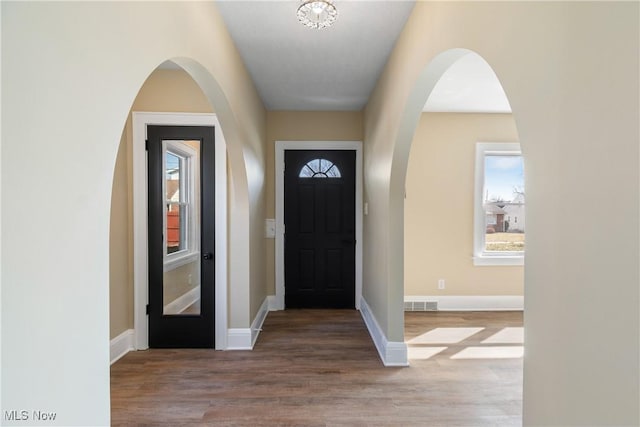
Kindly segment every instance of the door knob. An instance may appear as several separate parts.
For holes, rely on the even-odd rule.
[[[213,259],[213,254],[209,252],[207,252],[203,254],[203,258],[206,260],[210,260]]]

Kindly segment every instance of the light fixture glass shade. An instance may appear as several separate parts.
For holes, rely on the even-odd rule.
[[[331,26],[336,21],[338,14],[336,7],[331,0],[303,0],[297,11],[297,16],[301,23],[311,28],[323,28]]]

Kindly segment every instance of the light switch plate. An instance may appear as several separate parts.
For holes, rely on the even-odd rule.
[[[265,219],[265,237],[268,238],[275,238],[276,232],[276,224],[275,219]]]

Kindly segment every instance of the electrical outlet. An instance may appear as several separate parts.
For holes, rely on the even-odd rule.
[[[438,282],[438,289],[441,290],[445,289],[445,280],[443,279],[439,279]]]

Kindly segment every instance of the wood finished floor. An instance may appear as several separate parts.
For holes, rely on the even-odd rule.
[[[455,358],[472,348],[516,350],[523,345],[517,342],[518,328],[522,326],[522,313],[512,312],[472,313],[416,312],[405,313],[405,332],[411,355],[415,358],[407,368],[384,368],[359,313],[353,310],[289,310],[269,313],[253,351],[171,350],[156,349],[130,353],[111,367],[112,425],[165,426],[513,426],[521,426],[522,358]]]

